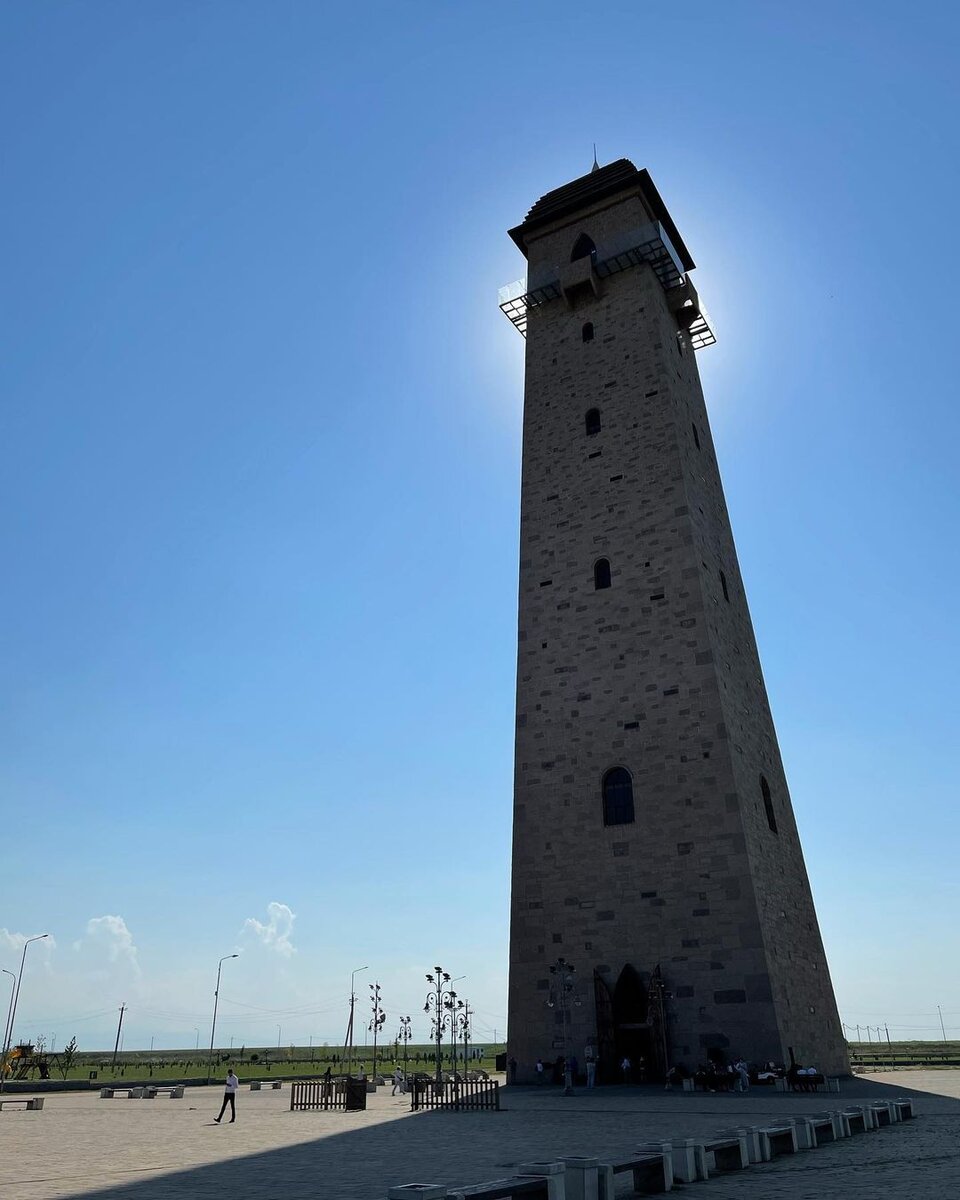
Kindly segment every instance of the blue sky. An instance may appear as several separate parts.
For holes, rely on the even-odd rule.
[[[721,339],[698,357],[765,670],[843,1019],[925,1037],[937,1032],[936,1004],[960,1038],[957,910],[956,378],[949,349],[957,319],[957,16],[941,4],[682,5],[462,4],[3,3],[3,301],[0,649],[0,806],[3,816],[0,965],[16,969],[22,936],[49,930],[54,941],[31,947],[17,1032],[107,1045],[120,1002],[129,1004],[126,1044],[189,1045],[206,1035],[217,958],[243,950],[226,968],[221,1028],[239,1043],[342,1039],[351,968],[382,981],[389,1031],[407,1011],[421,1024],[425,972],[437,961],[464,980],[482,1038],[504,1028],[523,342],[496,307],[496,288],[522,275],[524,263],[505,234],[539,195],[601,162],[625,156],[650,169],[699,265],[694,277]]]

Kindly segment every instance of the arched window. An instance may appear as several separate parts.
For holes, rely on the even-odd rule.
[[[778,833],[778,829],[773,804],[772,797],[769,785],[765,777],[761,774],[760,779],[761,791],[766,817],[770,829],[774,834]]]
[[[571,262],[590,256],[595,262],[596,258],[596,246],[590,237],[585,234],[580,234],[574,244],[571,254]]]
[[[585,413],[585,431],[588,436],[599,434],[601,430],[601,422],[600,413],[597,408],[592,408]]]
[[[609,559],[602,558],[597,560],[594,566],[594,580],[595,590],[599,590],[606,589],[611,587],[611,569]]]
[[[624,767],[616,767],[607,771],[603,778],[602,785],[603,811],[604,824],[608,826],[633,823],[635,818],[631,775]]]
[[[594,326],[592,322],[586,322],[582,328],[582,342],[591,342],[594,338]]]
[[[727,581],[724,572],[720,569],[719,574],[724,599],[729,603],[730,599]]]

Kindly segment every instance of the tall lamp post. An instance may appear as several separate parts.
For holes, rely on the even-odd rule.
[[[2,969],[2,973],[10,975],[13,981],[11,988],[10,998],[3,1037],[2,1041],[0,1041],[0,1079],[1,1081],[5,1072],[6,1062],[6,1047],[13,1006],[14,992],[16,987],[17,977],[16,973],[6,969]]]
[[[470,1019],[473,1014],[468,1001],[464,1001],[458,1007],[456,1018],[457,1031],[463,1043],[464,1082],[466,1082],[467,1071],[468,1045],[471,1032],[470,1027]]]
[[[432,1036],[436,1044],[436,1082],[439,1086],[442,1082],[442,1041],[444,1032],[452,1025],[452,1012],[456,1003],[456,994],[450,985],[452,977],[439,966],[435,966],[434,973],[426,975],[426,979],[432,986],[426,997],[424,1012],[432,1015]]]
[[[344,1056],[345,1074],[348,1076],[352,1074],[353,1054],[354,1013],[356,1000],[354,984],[356,974],[369,969],[365,966],[352,970],[351,975],[351,986],[349,1016],[344,1048]]]
[[[215,991],[215,998],[212,1021],[209,1060],[208,1058],[207,1084],[211,1080],[213,1061],[215,1029],[216,1024],[219,990],[221,979],[222,965],[224,961],[237,958],[239,953],[235,953],[220,958],[218,964],[217,979]]]
[[[367,1027],[373,1033],[373,1067],[372,1073],[375,1078],[377,1074],[377,1051],[378,1035],[386,1020],[386,1014],[382,1007],[381,1000],[381,985],[377,982],[372,985],[368,985],[371,993],[371,1003],[372,1017]]]
[[[566,961],[562,956],[549,968],[552,978],[550,996],[547,1002],[548,1007],[553,1008],[559,1006],[561,1015],[562,1035],[564,1054],[564,1095],[573,1095],[573,1082],[570,1062],[569,1039],[569,1012],[571,1004],[579,1006],[580,1001],[574,994],[576,983],[574,966]]]
[[[403,1059],[404,1067],[404,1076],[406,1080],[408,1072],[408,1047],[412,1036],[411,1025],[411,1018],[409,1015],[400,1017],[400,1025],[397,1038],[398,1043],[402,1042],[404,1047]]]
[[[6,1063],[13,1037],[17,1006],[24,968],[26,954],[28,946],[33,942],[47,938],[50,934],[46,934],[31,937],[25,940],[23,948],[20,971],[16,983],[11,1008],[3,1053],[3,1062]],[[0,1071],[0,1092],[2,1092],[4,1084],[4,1076]]]

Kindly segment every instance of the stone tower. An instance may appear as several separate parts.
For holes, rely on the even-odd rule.
[[[523,1081],[538,1057],[598,1055],[600,1078],[611,1076],[625,1053],[653,1079],[667,1064],[741,1055],[752,1061],[802,1062],[835,1073],[848,1070],[846,1051],[768,701],[706,412],[694,351],[716,340],[688,273],[695,266],[649,174],[620,159],[543,196],[510,235],[529,261],[527,281],[501,292],[501,308],[526,337],[508,1048]],[[561,956],[577,969],[566,992],[549,969]]]

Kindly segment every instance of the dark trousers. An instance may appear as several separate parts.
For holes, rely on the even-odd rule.
[[[231,1122],[235,1120],[236,1109],[235,1108],[235,1092],[229,1091],[224,1094],[223,1102],[217,1118],[217,1122],[221,1120],[229,1103],[231,1111]]]

